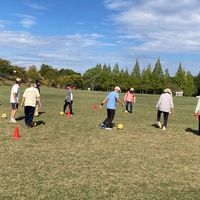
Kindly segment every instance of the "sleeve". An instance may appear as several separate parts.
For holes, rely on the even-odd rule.
[[[199,97],[198,102],[195,110],[195,114],[196,113],[200,112],[200,99]]]
[[[127,92],[124,97],[124,101],[126,101],[127,96]]]
[[[13,87],[13,91],[12,89],[13,93],[18,93],[18,88],[14,86]]]
[[[174,107],[173,98],[171,96],[171,107],[173,110]]]
[[[161,95],[156,105],[156,108],[158,108],[161,102],[162,96],[163,95]]]
[[[26,95],[26,89],[23,94],[24,99]]]

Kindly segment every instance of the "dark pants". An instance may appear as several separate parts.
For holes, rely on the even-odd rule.
[[[132,113],[132,108],[133,108],[132,104],[134,103],[127,101],[126,102],[126,109],[127,111]]]
[[[65,113],[67,106],[69,106],[70,114],[73,114],[72,109],[72,102],[69,102],[65,101],[63,108],[63,112]]]
[[[112,127],[112,122],[114,118],[115,114],[115,110],[111,109],[107,109],[107,117],[104,121],[103,123],[105,127],[107,127],[112,128],[113,126]]]
[[[26,106],[24,107],[25,119],[25,124],[28,126],[32,126],[33,119],[34,117],[35,107],[30,106]]]
[[[158,111],[157,114],[157,121],[160,121],[161,117],[162,112],[163,113],[163,117],[164,121],[163,126],[167,127],[168,120],[169,112]]]

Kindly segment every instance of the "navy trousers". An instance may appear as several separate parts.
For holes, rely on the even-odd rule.
[[[25,124],[28,126],[32,126],[33,119],[34,117],[35,107],[30,106],[26,106],[24,107],[25,119]]]

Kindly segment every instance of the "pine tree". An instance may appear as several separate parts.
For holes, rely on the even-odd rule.
[[[145,93],[149,93],[147,92],[150,91],[152,89],[151,84],[151,65],[149,64],[146,70],[145,68],[142,73],[142,82],[141,80],[142,84],[141,86],[142,90],[144,90]]]
[[[140,68],[138,60],[136,60],[136,62],[134,66],[133,70],[130,75],[129,82],[129,84],[132,86],[130,87],[134,87],[136,91],[140,91],[141,89],[141,75]]]
[[[175,81],[178,87],[182,90],[184,90],[185,86],[186,88],[185,83],[186,85],[185,72],[183,68],[182,69],[182,64],[180,63],[177,71],[175,75]]]
[[[195,86],[194,79],[191,73],[188,71],[186,74],[185,79],[186,81],[184,91],[184,95],[189,96],[193,96],[195,93]]]
[[[162,89],[163,91],[164,85],[164,77],[162,68],[159,58],[158,59],[153,70],[152,75],[152,89],[154,90],[154,94],[157,93],[161,93]]]

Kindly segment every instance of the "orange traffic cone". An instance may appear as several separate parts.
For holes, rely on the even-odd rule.
[[[13,137],[15,140],[19,139],[20,135],[19,134],[19,128],[17,127],[15,127],[13,135]]]
[[[68,118],[71,116],[70,111],[68,111],[66,115]]]

